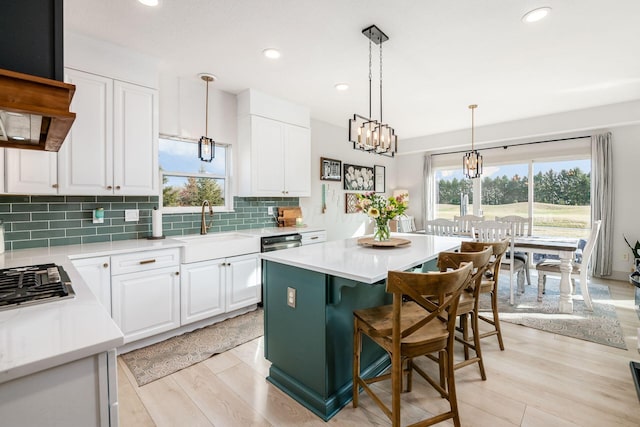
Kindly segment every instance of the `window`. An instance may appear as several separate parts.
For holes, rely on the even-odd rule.
[[[516,215],[533,218],[533,234],[587,238],[591,226],[590,203],[591,163],[589,137],[534,144],[524,144],[487,149],[483,152],[484,160],[483,177],[476,181],[463,178],[460,153],[436,154],[432,159],[432,166],[435,173],[436,208],[435,217],[451,219],[461,212],[460,193],[469,193],[468,213],[473,213],[473,190],[481,190],[480,212],[487,219],[493,219],[497,216]]]
[[[163,210],[170,212],[191,212],[198,211],[204,200],[208,200],[216,211],[230,210],[231,206],[227,202],[231,199],[228,186],[229,164],[229,146],[216,144],[214,159],[211,163],[200,161],[197,155],[197,142],[170,138],[159,138],[159,162],[163,181],[162,202]]]

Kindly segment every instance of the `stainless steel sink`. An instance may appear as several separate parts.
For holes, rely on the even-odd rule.
[[[182,263],[189,263],[252,253],[256,253],[260,251],[260,238],[257,236],[253,236],[235,232],[228,233],[216,233],[201,235],[183,236],[175,239],[185,243],[182,253]]]

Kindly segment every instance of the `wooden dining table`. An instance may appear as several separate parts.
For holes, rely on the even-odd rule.
[[[579,244],[579,238],[535,236],[520,236],[514,238],[514,243],[513,247],[514,251],[555,255],[559,256],[560,260],[560,270],[561,274],[560,287],[559,313],[573,313],[573,307],[572,290],[571,281],[572,263]],[[511,263],[510,288],[510,302],[513,306],[515,302],[513,278],[514,276],[513,263]]]

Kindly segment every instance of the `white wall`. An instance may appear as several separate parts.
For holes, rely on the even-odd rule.
[[[393,190],[397,188],[396,179],[396,166],[398,159],[368,153],[352,149],[353,144],[348,141],[346,122],[348,118],[345,118],[345,128],[339,127],[311,118],[311,197],[300,199],[304,220],[308,224],[324,227],[327,231],[330,240],[362,235],[373,232],[373,226],[364,213],[345,214],[345,192],[342,182],[320,180],[320,158],[325,157],[342,161],[344,163],[366,166],[382,165],[386,167],[386,185],[387,195],[391,195]],[[326,197],[327,212],[322,214],[322,196],[321,192],[322,184],[327,188]]]
[[[623,234],[633,241],[640,240],[640,194],[637,176],[640,169],[640,101],[636,101],[608,106],[582,110],[476,128],[480,145],[489,145],[511,141],[515,143],[530,140],[600,133],[611,131],[613,136],[614,185],[615,190],[613,235],[614,241],[614,250],[613,278],[625,280],[632,266],[632,261],[623,261],[623,255],[630,252],[623,239]],[[401,146],[401,150],[406,147],[414,153],[399,156],[396,165],[398,184],[407,187],[410,191],[412,201],[408,213],[415,216],[418,223],[422,224],[421,212],[422,196],[421,186],[422,160],[425,151],[444,151],[448,146],[460,148],[460,141],[469,142],[469,130],[416,138]]]

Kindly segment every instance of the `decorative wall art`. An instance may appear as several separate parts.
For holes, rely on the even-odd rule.
[[[341,181],[342,177],[341,172],[342,174],[341,167],[342,163],[340,160],[336,160],[322,157],[320,159],[321,163],[320,168],[320,180],[337,181]]]
[[[374,165],[375,188],[375,192],[386,192],[385,186],[386,188],[385,176],[386,170],[384,166],[378,165]]]
[[[374,191],[374,169],[371,167],[344,164],[344,190],[359,191]]]
[[[345,212],[348,213],[356,213],[358,212],[357,207],[358,198],[357,197],[357,193],[345,193]]]

